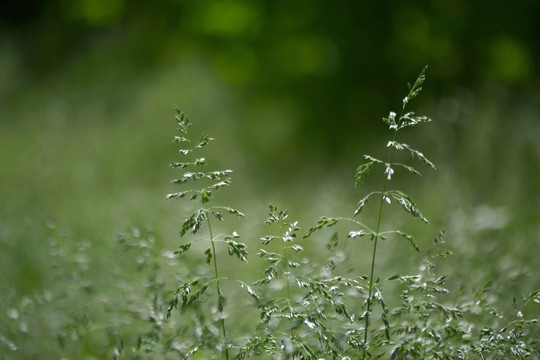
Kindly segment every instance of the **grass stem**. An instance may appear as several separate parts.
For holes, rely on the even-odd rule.
[[[290,283],[289,274],[290,276],[289,267],[289,263],[287,255],[286,244],[284,240],[283,242],[283,253],[285,264],[285,273],[286,287],[287,297],[290,313],[290,330],[291,342],[294,342],[294,338],[295,336],[293,326],[293,311],[291,303],[290,287]]]
[[[210,218],[208,216],[207,220],[212,250],[213,261],[215,276],[216,286],[218,301],[218,309],[220,313],[221,317],[220,322],[221,322],[222,332],[224,338],[225,346],[225,359],[229,360],[229,355],[227,341],[227,333],[226,329],[225,320],[222,315],[223,315],[223,309],[222,304],[224,296],[223,296],[220,285],[219,277],[219,273],[217,261],[214,238],[213,236]]]
[[[371,307],[373,300],[373,280],[375,271],[376,253],[378,240],[380,236],[380,227],[382,220],[382,216],[384,205],[385,195],[389,180],[386,176],[381,194],[381,199],[379,209],[377,224],[375,233],[370,274],[369,287],[365,321],[364,338],[364,343],[367,347],[368,334],[369,330],[369,322]],[[390,147],[387,163],[389,165],[391,160],[393,147]],[[397,136],[398,128],[396,128],[393,137],[392,141],[394,142]],[[400,119],[403,113],[403,109],[400,117]]]

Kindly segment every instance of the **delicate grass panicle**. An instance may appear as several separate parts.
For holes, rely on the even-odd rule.
[[[199,300],[202,295],[206,293],[211,284],[215,286],[217,314],[214,314],[214,318],[219,324],[222,334],[222,340],[206,339],[205,343],[195,344],[190,354],[196,353],[199,349],[212,348],[225,354],[225,358],[229,360],[229,340],[227,336],[226,316],[224,312],[226,297],[222,290],[221,284],[224,279],[220,274],[216,249],[216,243],[225,244],[230,255],[234,255],[242,261],[247,262],[247,256],[246,245],[237,241],[239,236],[235,231],[230,235],[220,235],[214,236],[211,219],[224,220],[222,213],[227,213],[237,216],[244,217],[243,213],[230,207],[208,205],[214,196],[214,192],[230,185],[230,178],[231,170],[208,171],[201,171],[207,164],[205,158],[196,156],[208,143],[214,139],[208,136],[202,136],[200,140],[194,143],[189,132],[191,124],[187,116],[177,108],[177,119],[179,135],[174,138],[174,142],[180,144],[181,148],[178,151],[181,156],[189,159],[181,162],[174,162],[169,165],[173,168],[186,169],[193,169],[193,171],[185,171],[181,177],[171,182],[178,185],[186,185],[192,183],[200,186],[167,195],[167,199],[178,199],[187,198],[192,201],[199,201],[200,207],[195,210],[183,221],[180,232],[182,237],[189,233],[195,235],[200,231],[203,224],[207,223],[208,237],[208,247],[204,252],[207,264],[213,267],[213,276],[201,275],[181,283],[169,305],[168,315],[181,304],[181,309],[186,309]],[[192,242],[186,242],[180,246],[175,253],[180,254],[186,253],[191,248]],[[207,184],[200,184],[206,179]]]
[[[419,116],[412,112],[406,112],[407,106],[420,92],[425,78],[425,67],[413,85],[409,87],[409,92],[403,100],[401,110],[399,115],[392,111],[383,121],[388,125],[392,138],[387,142],[388,153],[386,162],[370,155],[364,155],[366,162],[358,167],[355,177],[355,186],[362,184],[372,169],[377,166],[381,167],[384,174],[384,181],[381,190],[368,193],[360,200],[354,213],[354,219],[348,218],[334,218],[322,217],[315,226],[311,228],[306,237],[310,236],[317,230],[334,226],[339,222],[345,220],[356,224],[359,228],[349,232],[348,237],[352,238],[369,237],[373,244],[370,268],[367,284],[367,295],[362,304],[362,314],[356,319],[363,322],[363,326],[350,333],[353,337],[348,341],[353,347],[357,347],[363,357],[370,357],[374,347],[379,347],[390,340],[389,310],[383,299],[381,291],[374,282],[375,278],[378,240],[393,235],[397,235],[407,240],[414,249],[420,251],[412,235],[397,229],[381,230],[384,206],[389,205],[394,201],[400,205],[409,214],[427,223],[428,221],[418,208],[410,196],[399,190],[387,189],[396,169],[401,168],[415,175],[420,175],[419,171],[409,165],[392,161],[393,151],[406,151],[435,170],[434,164],[419,151],[406,144],[397,141],[399,131],[405,128],[432,121],[427,116]],[[370,340],[372,326],[371,322],[372,308],[375,300],[382,306],[381,319],[384,326],[384,341],[374,335]],[[373,226],[369,226],[363,222],[356,220],[368,203],[374,197],[378,197],[377,223]]]

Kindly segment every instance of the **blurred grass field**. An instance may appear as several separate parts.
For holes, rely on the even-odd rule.
[[[356,93],[337,92],[337,84],[325,89],[331,78],[347,75],[333,68],[351,62],[341,44],[351,40],[346,36],[328,41],[312,27],[317,15],[306,14],[305,39],[292,30],[282,30],[292,44],[283,43],[281,70],[271,69],[264,77],[281,77],[288,88],[281,94],[276,83],[252,80],[264,73],[250,58],[269,55],[249,41],[251,31],[208,20],[200,34],[182,38],[181,31],[158,42],[162,46],[155,58],[146,59],[137,48],[151,45],[151,33],[137,41],[136,25],[91,31],[69,55],[48,55],[56,64],[35,70],[35,60],[30,61],[17,43],[22,40],[12,26],[0,39],[0,202],[0,320],[0,349],[4,360],[33,355],[58,356],[50,331],[69,314],[81,314],[94,330],[115,322],[130,326],[119,310],[117,320],[110,317],[127,302],[125,287],[136,288],[141,280],[132,268],[137,259],[124,251],[116,236],[134,227],[153,229],[158,251],[174,251],[181,243],[177,232],[189,208],[183,203],[163,200],[175,187],[168,182],[178,175],[166,165],[178,158],[171,141],[175,133],[173,105],[178,105],[191,117],[195,132],[215,137],[205,156],[212,167],[234,169],[232,188],[217,199],[248,214],[247,220],[229,222],[222,231],[238,230],[254,259],[248,266],[258,270],[262,265],[254,255],[266,230],[263,224],[268,202],[290,210],[305,232],[321,216],[351,216],[360,196],[377,181],[355,190],[352,177],[364,154],[380,150],[386,141],[381,118],[399,107],[406,88],[400,77],[382,79],[394,98],[381,97],[381,88],[371,87],[378,79],[355,79]],[[404,141],[416,144],[438,167],[437,171],[424,170],[424,177],[401,177],[397,184],[413,197],[432,224],[417,224],[406,219],[398,225],[416,235],[419,246],[425,249],[443,228],[454,255],[441,266],[459,290],[476,289],[492,279],[504,310],[513,307],[508,294],[523,295],[538,286],[540,242],[540,191],[537,183],[540,172],[540,97],[536,73],[539,60],[535,49],[527,52],[510,40],[499,43],[489,76],[479,76],[471,83],[444,88],[439,82],[447,62],[432,56],[408,58],[409,65],[390,71],[412,81],[427,60],[433,60],[434,80],[427,74],[426,99],[412,106],[434,120]],[[397,246],[383,241],[380,261],[381,277],[414,271],[421,257],[405,245]],[[500,72],[497,61],[500,52],[529,67],[528,74]],[[80,356],[102,357],[94,345],[106,340],[85,335],[85,342],[72,340]],[[368,243],[364,244],[351,244],[358,259],[358,272],[368,273]],[[238,0],[239,18],[265,24],[257,10]],[[305,248],[316,257],[332,233],[324,233]],[[220,43],[218,33],[240,31],[237,40]],[[307,54],[286,55],[296,39],[303,45]],[[185,5],[186,10],[213,14],[208,9]],[[319,64],[307,61],[318,51],[322,53]],[[304,68],[306,74],[295,74],[295,64]],[[19,357],[11,345],[26,351]],[[379,75],[386,70],[371,63]],[[333,100],[339,109],[332,115]],[[157,28],[155,37],[167,32]],[[32,311],[42,302],[44,310]],[[518,54],[531,54],[524,61]],[[320,117],[309,119],[319,110]],[[191,260],[179,266],[192,266]]]

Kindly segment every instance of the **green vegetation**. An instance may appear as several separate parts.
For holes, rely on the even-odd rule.
[[[213,192],[230,185],[230,170],[205,172],[185,172],[182,177],[172,182],[181,185],[190,182],[195,182],[205,179],[213,182],[210,186],[200,189],[184,191],[167,195],[167,199],[188,197],[190,201],[199,199],[202,206],[184,220],[180,234],[182,236],[189,232],[194,235],[198,233],[203,223],[207,222],[210,247],[204,252],[207,264],[213,263],[213,278],[197,276],[184,282],[177,289],[168,309],[168,318],[172,310],[178,308],[179,299],[182,299],[182,308],[187,308],[202,295],[203,295],[211,284],[215,282],[216,292],[217,316],[223,336],[222,341],[213,338],[203,339],[203,344],[198,344],[189,353],[195,353],[201,345],[210,346],[225,354],[226,359],[230,359],[224,310],[226,300],[220,284],[223,279],[220,275],[218,268],[218,263],[215,242],[222,242],[226,244],[230,255],[235,255],[241,260],[247,262],[247,256],[246,245],[235,240],[240,236],[235,232],[231,235],[221,235],[214,237],[211,225],[211,215],[220,221],[224,219],[220,212],[226,212],[237,216],[245,217],[240,211],[229,207],[211,207],[207,205],[213,197]],[[186,116],[177,108],[177,120],[181,136],[175,137],[175,142],[186,145],[178,152],[183,155],[189,155],[195,151],[204,148],[213,138],[204,135],[197,145],[193,145],[190,138],[189,129],[191,124]],[[175,162],[169,165],[174,168],[201,167],[207,165],[205,158],[197,158],[192,162]],[[193,243],[185,243],[179,247],[175,254],[182,254],[188,251]],[[212,332],[207,328],[203,328],[203,332],[209,334]],[[249,288],[245,283],[241,285]],[[206,327],[205,323],[200,325]]]
[[[540,292],[528,278],[526,269],[513,269],[505,264],[509,276],[498,278],[469,262],[479,254],[492,257],[494,249],[476,250],[486,245],[477,229],[488,229],[492,238],[507,236],[504,214],[485,207],[475,230],[451,229],[467,223],[448,220],[446,231],[423,225],[435,210],[448,212],[449,201],[443,191],[424,186],[425,178],[409,163],[412,158],[435,170],[435,165],[421,152],[403,141],[432,120],[408,109],[421,90],[425,79],[425,68],[410,87],[398,113],[392,112],[383,119],[390,133],[383,156],[365,155],[354,176],[354,186],[365,191],[354,208],[353,217],[323,216],[304,232],[301,223],[314,223],[304,210],[305,221],[292,220],[291,212],[270,204],[266,224],[272,231],[266,236],[258,224],[263,222],[253,204],[246,215],[232,207],[217,204],[261,202],[251,198],[238,201],[249,189],[230,188],[231,196],[222,196],[231,185],[231,170],[206,170],[222,153],[209,150],[219,142],[204,134],[196,142],[188,117],[176,108],[178,135],[173,138],[181,161],[169,163],[171,168],[184,173],[172,182],[182,188],[165,198],[183,200],[172,219],[182,216],[178,236],[168,242],[160,238],[165,231],[131,227],[119,236],[119,241],[96,250],[92,232],[76,234],[49,218],[45,228],[32,226],[29,232],[13,232],[10,238],[30,236],[43,241],[38,244],[5,243],[13,255],[25,258],[21,252],[29,248],[43,264],[36,264],[24,274],[6,272],[6,277],[25,281],[2,284],[0,334],[0,359],[53,358],[175,359],[527,359],[540,357],[538,318],[540,302]],[[424,199],[440,195],[429,211],[421,211],[412,197]],[[353,207],[348,200],[336,208],[326,197],[322,213]],[[467,236],[468,243],[445,240],[445,232],[455,236]],[[394,183],[412,189],[414,197],[394,187]],[[34,283],[28,273],[46,269]],[[402,209],[418,221],[403,221]],[[407,172],[416,182],[398,181]],[[314,198],[328,195],[309,190]],[[210,152],[213,162],[200,155]],[[519,278],[521,286],[510,283]]]
[[[0,359],[193,359],[309,357],[374,358],[443,357],[438,348],[457,358],[538,358],[539,327],[527,321],[540,318],[538,298],[540,200],[540,49],[538,43],[539,0],[497,2],[494,6],[463,0],[398,1],[158,0],[150,4],[141,0],[30,0],[0,2],[0,341]],[[400,99],[409,94],[404,85],[426,63],[430,64],[427,84],[402,114]],[[170,142],[177,121],[167,121],[176,102],[196,120],[186,133],[174,134],[192,141]],[[388,128],[411,111],[431,116],[434,122],[397,129]],[[431,170],[411,149],[421,151],[438,169]],[[206,131],[216,139],[198,149]],[[178,200],[162,201],[167,193],[177,194]],[[245,217],[230,213],[227,209],[240,209]]]

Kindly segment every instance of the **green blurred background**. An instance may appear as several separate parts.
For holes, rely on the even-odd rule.
[[[179,105],[192,119],[196,133],[207,133],[216,138],[206,157],[214,167],[234,169],[233,186],[218,200],[248,212],[248,221],[237,225],[253,237],[245,240],[256,252],[268,201],[290,209],[305,230],[321,215],[349,216],[365,189],[353,190],[353,173],[365,153],[382,156],[388,135],[380,118],[399,108],[407,86],[426,64],[430,64],[423,92],[411,107],[433,118],[433,123],[407,134],[407,141],[423,151],[438,167],[438,171],[425,170],[423,178],[396,177],[397,185],[410,194],[433,224],[427,227],[400,219],[418,238],[419,245],[424,248],[441,229],[446,229],[448,243],[456,254],[446,270],[456,277],[477,284],[493,279],[518,296],[537,286],[540,222],[538,178],[540,171],[540,1],[482,1],[338,1],[226,0],[222,1],[140,0],[3,0],[0,10],[0,291],[4,292],[2,315],[13,318],[9,304],[46,289],[54,289],[52,242],[68,249],[80,243],[88,245],[77,266],[87,265],[86,281],[99,290],[116,287],[109,275],[131,261],[118,247],[115,234],[131,226],[152,226],[161,247],[173,249],[179,244],[178,229],[187,209],[183,204],[163,201],[165,194],[175,190],[167,181],[179,175],[166,166],[178,157],[171,140],[175,133],[173,105]],[[390,273],[413,268],[419,260],[404,246],[386,242],[381,264]]]

